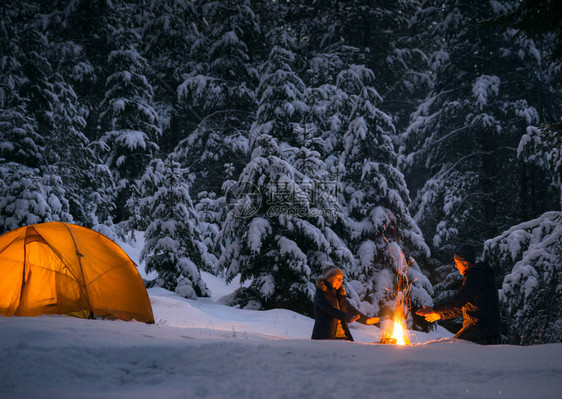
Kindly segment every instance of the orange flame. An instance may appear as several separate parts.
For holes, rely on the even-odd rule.
[[[408,331],[405,322],[405,317],[401,311],[397,311],[394,315],[394,325],[392,334],[392,338],[396,339],[396,345],[411,345],[408,335]]]

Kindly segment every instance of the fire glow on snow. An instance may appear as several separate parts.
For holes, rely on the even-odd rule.
[[[201,274],[212,294],[211,298],[189,300],[158,287],[148,291],[156,321],[155,325],[133,322],[78,319],[64,316],[16,317],[0,317],[0,398],[132,398],[143,399],[166,398],[326,398],[349,397],[404,398],[464,398],[557,399],[562,388],[562,343],[525,347],[502,345],[488,347],[451,339],[452,334],[440,327],[429,334],[410,330],[411,346],[372,345],[382,334],[381,328],[354,323],[350,325],[356,342],[314,341],[310,339],[314,320],[288,310],[251,311],[222,305],[220,300],[240,286],[238,282],[228,285],[221,279],[206,273]],[[138,260],[140,249],[122,245],[134,261]],[[150,279],[141,266],[139,270],[143,278]]]
[[[442,329],[429,335],[413,330],[413,346],[372,345],[382,332],[376,327],[352,323],[353,334],[358,342],[316,341],[309,339],[314,320],[287,310],[253,311],[224,306],[211,299],[188,300],[162,289],[150,289],[149,294],[157,323],[153,325],[135,322],[79,319],[61,316],[19,317],[0,317],[0,398],[130,398],[143,399],[166,398],[323,398],[352,397],[397,398],[464,398],[557,399],[562,388],[562,344],[541,345],[528,347],[504,346],[483,346],[442,337],[451,335]],[[211,287],[227,289],[222,282],[212,276],[205,275],[206,283]]]

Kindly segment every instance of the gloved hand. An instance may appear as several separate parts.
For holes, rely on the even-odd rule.
[[[434,312],[433,308],[424,306],[423,308],[416,311],[416,315],[417,314],[421,316],[424,316],[426,321],[430,322],[434,322],[441,319],[441,315],[435,312]]]

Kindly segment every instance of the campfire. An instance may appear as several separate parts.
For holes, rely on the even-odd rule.
[[[396,292],[389,288],[387,288],[395,298],[393,315],[392,319],[392,323],[386,323],[381,337],[378,343],[382,344],[405,345],[411,345],[408,331],[406,323],[406,316],[410,311],[410,293],[411,287],[407,275],[407,270],[410,266],[409,262],[406,258],[396,241],[391,244],[385,235],[383,229],[383,237],[389,246],[390,252],[396,266],[397,273],[396,276]],[[395,252],[399,252],[399,256],[396,256]],[[392,250],[395,246],[395,251]]]
[[[404,315],[400,309],[394,312],[392,327],[393,328],[383,331],[381,338],[378,343],[382,344],[405,345],[411,345],[409,338]]]

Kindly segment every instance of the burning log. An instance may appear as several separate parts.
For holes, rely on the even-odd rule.
[[[376,343],[383,344],[387,344],[396,345],[397,343],[397,339],[390,337],[386,337],[383,335],[379,341]]]
[[[401,308],[395,310],[393,321],[393,326],[392,331],[388,330],[383,331],[383,333],[378,343],[381,344],[406,345],[411,345],[408,335],[408,331],[406,325],[404,313]]]
[[[378,343],[380,344],[403,345],[411,345],[410,339],[408,336],[408,329],[406,326],[406,318],[404,317],[404,313],[400,307],[394,313],[394,319],[392,331],[388,330],[383,331],[381,338]]]

